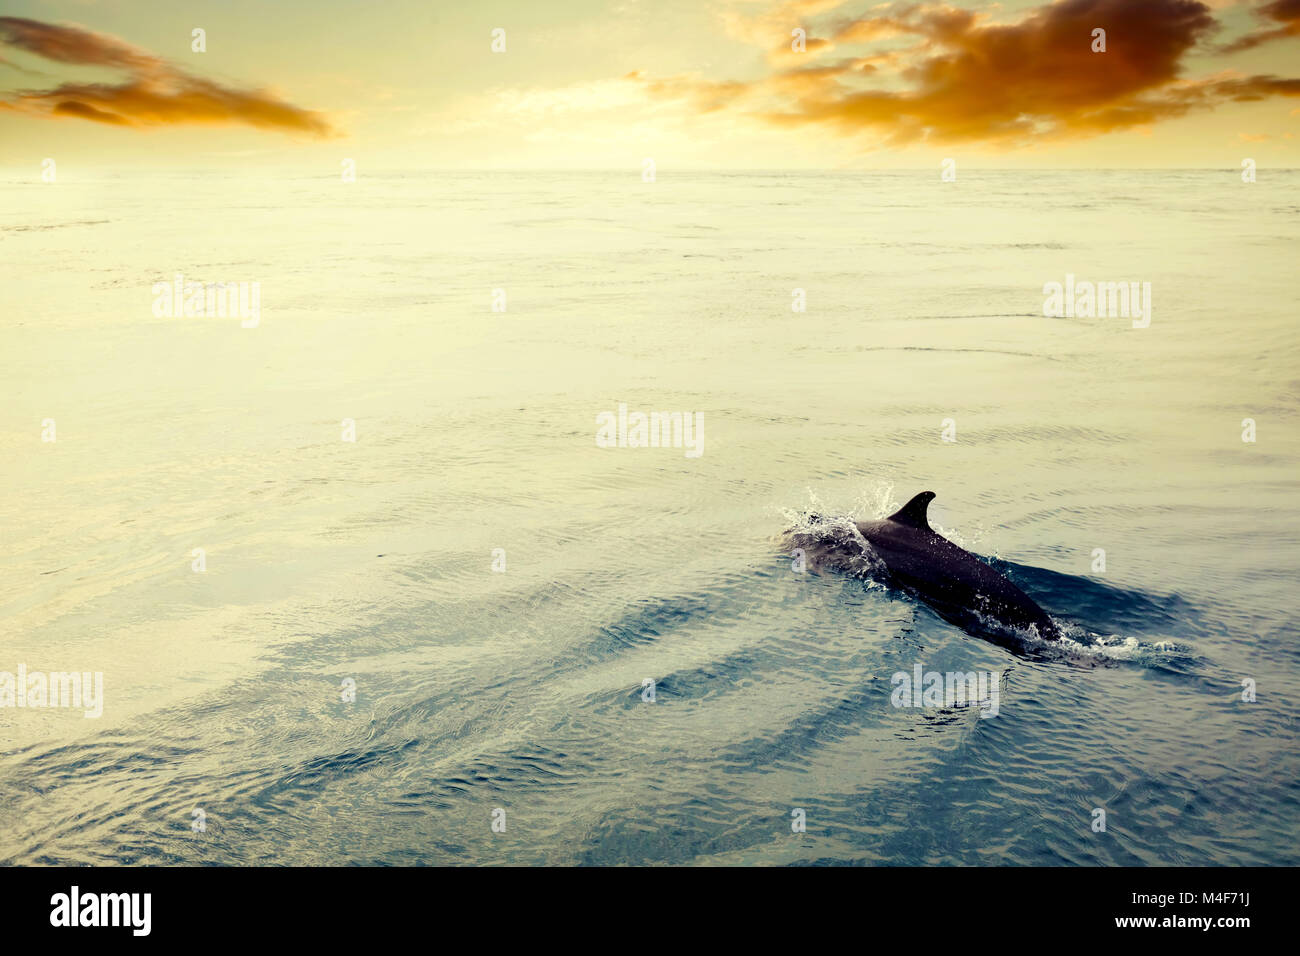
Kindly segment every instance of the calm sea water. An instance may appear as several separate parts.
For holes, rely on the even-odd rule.
[[[1297,778],[1298,363],[1295,266],[1300,173],[1264,170],[1252,186],[1232,171],[962,173],[712,174],[442,174],[364,175],[354,184],[287,174],[79,175],[65,168],[54,185],[11,174],[0,183],[1,403],[0,671],[102,671],[106,703],[98,720],[62,709],[0,708],[0,861],[7,863],[1297,864],[1300,800]],[[909,597],[848,576],[795,574],[779,536],[803,511],[875,517],[928,488],[936,527],[1001,567],[1068,629],[1069,655],[1020,655],[955,628]],[[925,670],[1003,672],[999,714],[891,706],[892,674]],[[596,415],[628,409],[703,413],[703,451],[596,446]],[[260,282],[260,320],[154,316],[152,286],[179,273],[191,282]],[[1044,282],[1150,281],[1153,319],[1042,316]]]

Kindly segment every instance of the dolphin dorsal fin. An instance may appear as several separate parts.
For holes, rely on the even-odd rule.
[[[907,526],[928,531],[932,530],[928,524],[927,515],[928,504],[936,497],[935,492],[925,491],[918,494],[898,511],[888,517],[888,519]]]

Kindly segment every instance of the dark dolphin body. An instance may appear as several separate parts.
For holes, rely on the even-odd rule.
[[[928,491],[916,495],[899,511],[882,520],[856,523],[856,528],[888,570],[890,580],[921,596],[946,618],[965,627],[978,623],[981,618],[988,618],[1020,631],[1036,631],[1040,637],[1054,641],[1061,636],[1057,626],[1043,609],[999,572],[929,528],[926,511],[935,494]],[[807,548],[811,564],[828,563],[842,567],[852,567],[852,562],[845,564],[846,550],[845,541],[828,547],[804,534],[796,534],[795,544]]]

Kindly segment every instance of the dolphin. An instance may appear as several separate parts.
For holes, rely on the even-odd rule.
[[[990,619],[1021,632],[1036,632],[1041,639],[1056,640],[1061,636],[1058,626],[1042,608],[998,571],[934,531],[928,524],[927,510],[936,493],[924,490],[896,512],[885,519],[855,523],[856,530],[869,545],[874,557],[883,563],[892,582],[921,596],[947,619],[966,627],[982,619]],[[823,563],[850,570],[864,567],[862,555],[853,555],[853,542],[826,542],[807,533],[796,533],[793,542],[806,549],[814,564]]]

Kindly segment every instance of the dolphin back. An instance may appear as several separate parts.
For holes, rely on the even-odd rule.
[[[928,523],[927,509],[936,494],[926,491],[915,496],[898,511],[883,520],[858,524],[859,530],[886,566],[893,578],[944,610],[976,613],[1017,629],[1035,629],[1041,637],[1051,640],[1061,637],[1059,628],[1042,608],[999,571],[933,530]]]

